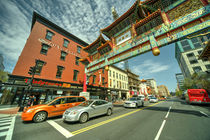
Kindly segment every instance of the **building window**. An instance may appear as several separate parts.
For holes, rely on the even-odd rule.
[[[209,61],[207,57],[206,57],[201,60],[204,62],[205,62]]]
[[[46,44],[42,44],[42,48],[40,52],[42,54],[47,55],[48,49],[49,47],[50,49],[50,46]]]
[[[52,40],[52,36],[53,38],[54,33],[48,30],[47,29],[46,37],[45,38],[49,40]]]
[[[181,41],[181,44],[184,51],[188,51],[192,49],[190,46],[190,43],[189,45],[188,40],[185,40]]]
[[[193,67],[194,72],[196,73],[202,71],[201,67],[199,66],[195,67]]]
[[[115,78],[115,72],[113,70],[113,78]]]
[[[189,60],[190,64],[195,64],[199,62],[196,60],[190,60],[190,62]]]
[[[112,79],[110,79],[110,88],[112,85]]]
[[[75,64],[78,65],[79,65],[79,59],[81,58],[77,57],[75,59]]]
[[[77,46],[77,53],[80,53],[81,51],[81,47],[79,46]]]
[[[116,73],[116,79],[118,79],[118,73]]]
[[[199,48],[202,47],[198,39],[199,38],[192,38],[191,40],[195,48]]]
[[[89,84],[90,76],[87,76],[86,84]]]
[[[102,77],[102,84],[105,85],[105,79],[106,78]]]
[[[104,74],[104,69],[102,69],[102,73]]]
[[[63,51],[61,51],[61,55],[60,59],[65,61],[65,60],[67,53]]]
[[[121,74],[119,74],[119,78],[121,81]]]
[[[77,81],[77,79],[79,71],[78,70],[74,70],[73,81]]]
[[[64,67],[62,66],[57,66],[57,69],[56,78],[61,78],[63,70],[64,70]]]
[[[194,57],[195,56],[194,53],[188,53],[187,55],[188,59],[190,57]]]
[[[93,75],[93,84],[95,84],[96,79],[96,75]]]
[[[64,40],[63,46],[67,48],[69,43],[69,41],[65,39]]]
[[[207,68],[205,69],[210,70],[210,64],[204,66]]]
[[[36,65],[35,74],[40,75],[41,73],[42,68],[45,63],[45,62],[40,60],[36,60]]]
[[[109,72],[109,76],[111,77],[111,69]]]

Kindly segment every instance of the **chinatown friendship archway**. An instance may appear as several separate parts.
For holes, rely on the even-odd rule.
[[[90,73],[96,71],[105,67],[106,70],[108,70],[108,66],[128,59],[142,54],[147,52],[152,51],[155,56],[160,54],[159,48],[170,44],[182,39],[190,37],[202,33],[209,33],[210,20],[210,8],[208,0],[146,0],[142,2],[138,0],[131,6],[131,8],[107,27],[100,30],[101,33],[97,39],[91,44],[83,48],[87,52],[89,53],[88,57],[79,60],[85,64],[86,64],[87,71],[85,72]],[[105,40],[102,35],[102,34],[108,37],[111,40]],[[84,84],[83,90],[86,91],[86,84]]]

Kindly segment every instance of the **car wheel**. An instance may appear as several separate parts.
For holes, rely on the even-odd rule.
[[[87,122],[88,118],[88,114],[86,113],[82,113],[79,120],[81,122],[79,123],[83,123]]]
[[[138,104],[136,102],[136,108],[138,108]]]
[[[47,112],[43,111],[36,113],[34,117],[33,116],[33,121],[37,123],[45,121],[47,117]]]
[[[110,116],[112,113],[112,109],[109,108],[107,111],[107,116]]]
[[[143,101],[141,106],[144,107],[144,103]]]

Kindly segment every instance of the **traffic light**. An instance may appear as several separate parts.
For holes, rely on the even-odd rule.
[[[30,67],[28,74],[33,75],[35,72],[35,67]]]

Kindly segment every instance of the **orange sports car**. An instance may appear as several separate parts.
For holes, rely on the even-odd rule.
[[[73,107],[78,105],[84,101],[86,101],[86,98],[82,96],[60,96],[62,97],[58,97],[50,101],[43,103],[45,104],[35,105],[24,109],[24,110],[21,117],[23,121],[28,121],[41,122],[45,120],[49,117],[59,116],[63,114],[66,109]]]

